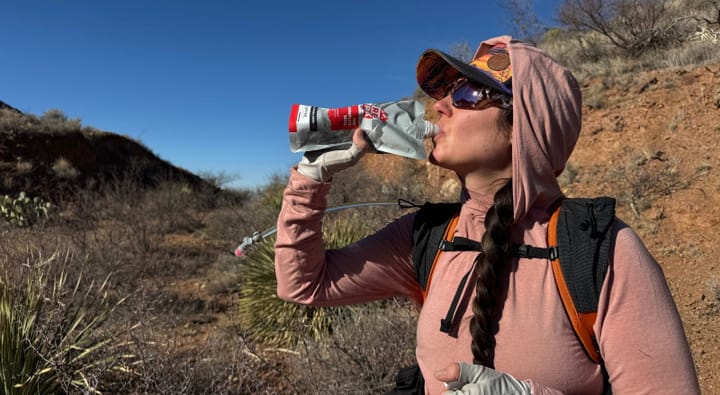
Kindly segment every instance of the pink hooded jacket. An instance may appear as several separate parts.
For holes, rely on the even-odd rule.
[[[436,395],[444,390],[442,383],[434,379],[434,372],[456,361],[472,362],[469,325],[473,312],[468,308],[463,311],[458,330],[449,335],[439,331],[440,320],[444,318],[461,278],[471,267],[476,254],[467,252],[444,252],[437,264],[423,304],[411,257],[413,213],[403,216],[367,238],[339,250],[325,250],[322,241],[321,224],[330,185],[306,178],[292,169],[278,222],[275,248],[278,295],[285,300],[314,305],[345,305],[398,296],[407,297],[422,305],[418,322],[416,356],[426,381],[426,393]],[[693,362],[680,318],[661,269],[631,228],[616,220],[613,229],[616,235],[612,260],[601,293],[594,330],[614,394],[699,394],[699,387]],[[512,238],[514,242],[545,248],[550,207],[562,194],[556,178],[562,171],[576,143],[580,129],[581,93],[577,83],[570,73],[540,50],[505,36],[486,41],[478,50],[499,42],[507,43],[513,69],[513,186],[515,222]],[[586,356],[565,314],[549,261],[515,258],[511,263],[507,292],[496,338],[495,369],[531,383],[532,394],[601,394],[603,382],[601,369]],[[493,197],[467,190],[455,235],[475,240],[483,238],[485,213],[493,203]],[[473,286],[466,298],[474,297]]]

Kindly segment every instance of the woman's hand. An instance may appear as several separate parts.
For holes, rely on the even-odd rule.
[[[520,381],[509,375],[480,365],[472,365],[461,362],[452,364],[442,370],[435,372],[435,378],[446,383],[447,391],[442,394],[444,395],[531,395],[530,385],[526,382]]]
[[[306,152],[298,165],[298,172],[315,180],[326,182],[331,180],[333,175],[339,171],[355,165],[370,148],[370,144],[365,140],[363,129],[357,128],[353,134],[353,143],[350,148],[342,150],[336,150],[314,151]]]

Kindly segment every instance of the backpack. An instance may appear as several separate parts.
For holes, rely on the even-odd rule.
[[[550,219],[548,227],[548,249],[525,245],[513,245],[513,255],[518,257],[546,259],[550,260],[557,287],[570,322],[586,354],[592,361],[601,365],[604,379],[605,394],[610,394],[608,378],[592,328],[595,321],[600,292],[607,271],[613,237],[610,230],[615,216],[615,199],[607,197],[589,198],[565,198],[560,201]],[[479,242],[459,237],[451,239],[459,216],[461,203],[425,203],[416,214],[413,229],[413,245],[412,254],[418,281],[422,289],[424,299],[432,277],[432,271],[442,251],[481,251]],[[458,302],[462,296],[466,281],[473,270],[471,269],[461,280],[446,317],[441,320],[440,330],[448,334],[453,325]]]

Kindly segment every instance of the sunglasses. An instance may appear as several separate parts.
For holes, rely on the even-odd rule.
[[[482,110],[490,107],[495,106],[507,109],[512,109],[512,99],[506,95],[494,91],[485,87],[477,85],[465,78],[460,78],[453,83],[446,92],[444,96],[451,96],[453,106],[459,109]]]

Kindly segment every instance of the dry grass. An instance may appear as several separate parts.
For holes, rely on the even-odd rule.
[[[78,177],[79,172],[67,159],[60,157],[55,162],[52,166],[52,169],[56,176],[62,179],[73,179]]]
[[[31,114],[22,114],[6,109],[0,109],[0,133],[23,133],[27,132],[34,133],[42,133],[60,135],[72,132],[84,131],[85,132],[98,132],[95,128],[83,126],[80,119],[72,119],[67,117],[61,109],[53,109],[49,110],[39,117]]]
[[[216,339],[206,345],[209,359],[191,359],[199,350],[192,348],[179,349],[175,341],[174,327],[191,315],[196,322],[210,322],[208,310],[222,310],[219,303],[207,303],[203,299],[168,289],[167,283],[195,275],[201,268],[211,265],[219,254],[210,246],[198,245],[196,239],[188,236],[202,228],[208,208],[218,203],[212,195],[206,196],[188,190],[179,184],[166,183],[153,190],[144,190],[132,179],[121,178],[100,188],[101,192],[80,191],[61,203],[48,222],[24,228],[5,227],[0,242],[0,261],[5,269],[0,278],[3,283],[12,282],[15,265],[23,265],[23,251],[30,250],[46,255],[58,248],[64,248],[71,256],[84,258],[67,260],[64,270],[74,276],[81,272],[85,281],[99,283],[109,276],[104,293],[112,299],[126,298],[126,303],[118,307],[96,334],[110,333],[114,341],[101,358],[117,361],[117,369],[107,369],[92,376],[97,388],[115,393],[246,393],[237,377],[259,371],[257,361],[239,359],[231,361],[227,341],[238,343],[230,334],[225,340]],[[229,373],[222,376],[207,376],[212,371]],[[227,383],[222,380],[231,376],[236,377]],[[51,270],[51,266],[43,266],[38,270]],[[241,353],[242,347],[236,346],[236,352]]]
[[[414,363],[414,334],[417,321],[417,315],[414,307],[404,302],[391,301],[384,303],[358,306],[351,309],[351,313],[340,316],[333,322],[333,332],[328,337],[308,341],[300,348],[298,353],[288,359],[294,373],[291,377],[300,393],[327,393],[360,394],[383,393],[392,389],[398,368]]]

